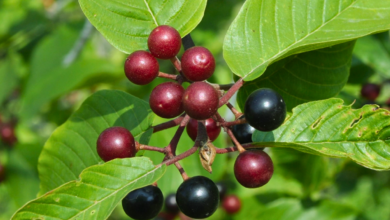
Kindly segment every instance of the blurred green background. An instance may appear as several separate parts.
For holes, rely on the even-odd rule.
[[[64,123],[86,98],[98,90],[107,89],[123,90],[146,101],[153,88],[166,80],[157,79],[145,86],[134,85],[128,81],[123,72],[123,65],[127,55],[120,52],[110,45],[89,23],[75,0],[0,0],[0,113],[3,123],[14,122],[17,142],[12,146],[0,142],[0,164],[6,168],[6,180],[0,183],[0,219],[9,219],[16,210],[28,201],[35,198],[39,190],[39,181],[37,168],[38,158],[43,145],[55,128]],[[204,171],[199,162],[198,155],[194,155],[182,161],[183,166],[190,176],[204,175],[216,181],[223,181],[228,187],[228,194],[236,194],[242,200],[242,209],[238,214],[228,215],[220,208],[210,219],[315,219],[319,220],[334,219],[385,220],[390,218],[390,173],[373,171],[360,166],[348,160],[314,156],[287,149],[265,149],[274,161],[275,171],[273,178],[266,186],[256,189],[245,189],[235,181],[232,168],[236,154],[218,155],[213,166],[213,175]],[[383,87],[376,104],[387,107],[385,103],[390,96],[390,47],[389,32],[361,38],[356,43],[349,82],[338,96],[357,108],[369,102],[360,97],[361,86],[368,82],[379,84]],[[191,35],[196,45],[201,45],[209,49],[215,56],[217,63],[216,71],[209,81],[224,84],[233,82],[233,76],[223,59],[222,52],[223,39],[228,28],[244,1],[240,0],[208,0],[204,19]],[[179,172],[171,165],[165,175],[158,183],[165,195],[174,192],[182,181]],[[167,145],[173,135],[175,128],[154,134],[149,145],[162,147]],[[194,144],[185,133],[179,144],[178,152],[183,152]],[[232,145],[224,133],[213,143],[220,148]],[[170,62],[160,61],[160,71],[170,73],[176,72]],[[146,151],[145,156],[151,157],[156,165],[162,161],[162,156]],[[112,214],[111,219],[127,219],[120,207]],[[219,111],[228,119],[232,120],[233,116],[223,108]],[[156,117],[155,125],[165,120]]]

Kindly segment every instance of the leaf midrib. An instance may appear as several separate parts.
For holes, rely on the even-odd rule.
[[[147,1],[145,0],[144,1],[144,2],[148,10],[151,15],[151,18],[152,16],[154,23],[157,25],[155,26],[159,26],[159,25],[155,17],[155,16],[151,10]]]
[[[357,0],[350,5],[339,12],[332,18],[328,21],[322,24],[322,25],[315,29],[310,33],[309,33],[305,36],[299,40],[294,42],[294,43],[282,50],[277,53],[273,56],[269,58],[253,68],[252,70],[243,77],[244,79],[248,76],[250,75],[257,69],[266,63],[284,54],[285,54],[292,48],[304,40],[309,37],[317,31],[335,19],[341,14],[345,11],[351,8],[358,0]],[[315,43],[318,44],[322,42],[320,42]],[[263,1],[265,0],[261,0]]]

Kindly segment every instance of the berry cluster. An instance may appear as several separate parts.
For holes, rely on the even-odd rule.
[[[197,176],[189,178],[179,163],[180,160],[194,153],[198,150],[204,169],[211,171],[211,166],[216,154],[226,153],[238,150],[240,153],[236,160],[234,167],[234,173],[238,182],[245,187],[251,188],[263,186],[271,179],[273,172],[273,166],[271,158],[260,148],[252,143],[252,135],[255,130],[266,131],[271,131],[277,128],[284,122],[286,115],[286,107],[282,97],[273,90],[264,88],[255,91],[247,98],[243,115],[230,104],[229,100],[243,84],[243,79],[238,80],[234,85],[225,85],[211,84],[206,81],[215,71],[215,59],[208,49],[196,46],[188,48],[183,54],[180,62],[176,57],[181,48],[181,38],[179,32],[170,26],[162,25],[154,29],[149,36],[147,43],[150,52],[144,51],[136,51],[129,55],[124,66],[126,76],[132,83],[140,85],[148,84],[157,77],[167,78],[176,81],[163,83],[155,87],[151,93],[149,101],[150,107],[155,114],[163,118],[175,118],[175,119],[153,127],[155,132],[179,125],[178,129],[169,145],[165,149],[141,144],[135,141],[133,135],[126,128],[118,127],[112,127],[105,130],[101,133],[97,141],[97,151],[102,160],[107,161],[118,158],[134,157],[138,150],[150,150],[166,154],[163,163],[167,165],[174,164],[180,171],[184,180],[175,194],[171,194],[165,199],[166,215],[175,216],[179,211],[192,218],[207,218],[213,214],[222,200],[222,206],[227,213],[236,213],[240,208],[240,202],[237,196],[224,196],[226,191],[205,176]],[[135,219],[149,219],[157,216],[163,206],[164,200],[161,190],[154,184],[130,192],[122,201],[122,205],[127,215]],[[179,155],[175,153],[178,141],[183,132],[186,127],[188,135],[195,143],[191,149]],[[215,147],[212,143],[218,136],[222,129],[229,135],[235,146],[223,149]],[[169,59],[173,64],[180,74],[176,75],[159,72],[159,65],[156,59]],[[220,116],[217,110],[226,104],[236,117],[235,121],[227,122]],[[183,82],[191,83],[185,90],[182,85]]]

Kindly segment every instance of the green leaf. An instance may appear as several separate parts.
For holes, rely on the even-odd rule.
[[[0,62],[0,104],[10,95],[17,85],[19,81],[20,71],[20,67],[22,64],[21,57],[17,56],[13,53],[11,53],[6,59]]]
[[[110,90],[104,90],[95,93],[85,101],[79,109],[62,125],[56,129],[46,143],[39,158],[38,169],[41,182],[41,195],[46,192],[55,188],[67,182],[77,179],[79,174],[86,168],[96,164],[101,161],[96,151],[96,142],[99,135],[102,131],[109,127],[116,126],[121,126],[126,128],[131,131],[136,140],[146,145],[151,135],[150,129],[153,119],[153,115],[147,103],[122,91]]]
[[[224,41],[224,58],[235,75],[244,77],[246,81],[254,80],[261,75],[269,64],[288,56],[295,54],[326,47],[352,40],[369,34],[390,29],[390,1],[352,0],[314,0],[308,1],[304,0],[292,1],[260,0],[247,0],[229,29]]]
[[[359,211],[355,210],[351,207],[345,204],[333,201],[323,200],[319,206],[312,208],[306,211],[296,220],[300,220],[312,219],[321,220],[335,220],[333,219],[342,220],[352,220],[356,219],[358,212]]]
[[[264,132],[256,131],[253,136],[253,140],[261,145],[279,147],[287,147],[313,154],[334,157],[349,158],[361,165],[371,169],[382,170],[390,170],[390,112],[375,105],[366,105],[359,109],[351,109],[351,106],[344,106],[342,100],[333,98],[328,100],[318,101],[303,104],[294,108],[292,116],[286,120],[282,126],[271,132]]]
[[[205,0],[171,0],[167,1],[155,0],[136,0],[123,2],[117,0],[113,1],[99,0],[79,0],[80,5],[85,15],[90,21],[107,39],[110,43],[118,49],[126,53],[130,53],[136,50],[143,50],[147,49],[147,39],[151,31],[156,27],[160,25],[169,25],[177,29],[182,37],[191,32],[198,24],[202,19],[207,1]]]
[[[51,191],[39,198],[29,202],[16,212],[12,219],[93,219],[107,219],[118,203],[131,191],[151,184],[158,180],[164,173],[166,169],[166,165],[155,167],[149,158],[137,157],[136,158],[116,159],[103,164],[90,167],[86,169],[81,173],[79,181],[72,181],[61,186]]]
[[[383,46],[379,39],[374,36],[367,36],[357,40],[356,45],[353,52],[355,56],[361,60],[364,63],[374,69],[383,76],[388,78],[390,77],[390,53]]]
[[[247,98],[253,91],[264,87],[273,89],[282,95],[289,111],[296,106],[306,102],[330,98],[338,94],[344,86],[348,80],[354,41],[353,41],[327,48],[304,53],[292,56],[279,61],[268,67],[265,73],[254,81],[246,82],[242,88],[238,92],[237,100],[241,109],[244,109],[244,105]]]
[[[78,32],[68,27],[63,26],[56,30],[53,34],[42,40],[35,50],[32,56],[31,67],[31,72],[22,95],[22,105],[20,115],[23,119],[27,119],[31,117],[45,105],[49,101],[60,96],[82,84],[92,76],[103,73],[111,73],[116,70],[115,66],[108,60],[91,56],[81,57],[69,66],[66,66],[63,62],[66,55],[71,49],[77,40]]]

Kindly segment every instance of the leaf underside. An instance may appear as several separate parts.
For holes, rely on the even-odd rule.
[[[283,98],[289,111],[296,106],[307,102],[325,99],[333,97],[340,92],[348,80],[353,49],[355,41],[349,42],[322,49],[294,55],[279,61],[269,66],[263,75],[255,80],[247,82],[244,85],[238,92],[237,99],[240,108],[244,109],[245,99],[255,90],[262,88],[271,88],[278,92]]]
[[[167,166],[155,167],[148,158],[136,157],[137,158],[117,159],[101,165],[96,165],[88,168],[81,173],[79,181],[71,181],[51,191],[39,198],[31,201],[25,205],[15,213],[12,219],[43,219],[47,220],[70,219],[107,219],[113,210],[122,199],[131,191],[151,184],[158,180],[165,172]]]
[[[153,114],[150,109],[148,103],[124,92],[113,90],[103,90],[96,93],[89,97],[75,113],[62,125],[56,129],[46,143],[39,158],[38,169],[41,182],[40,195],[65,183],[77,179],[80,173],[86,168],[102,161],[98,155],[96,149],[96,142],[100,133],[108,127],[117,126],[125,127],[132,133],[136,140],[142,143],[147,144],[151,136],[150,127],[153,121]]]
[[[292,148],[303,152],[325,156],[345,158],[349,158],[361,165],[371,169],[380,170],[390,170],[390,112],[375,105],[365,105],[360,109],[351,109],[351,106],[344,106],[342,100],[333,98],[328,100],[312,102],[300,105],[293,109],[291,117],[287,119],[281,127],[271,132],[264,132],[256,131],[253,136],[253,140],[263,146],[286,147]]]
[[[258,78],[265,70],[268,65],[285,57],[295,54],[331,46],[355,39],[370,34],[390,29],[390,1],[354,0],[297,0],[291,1],[263,0],[247,0],[229,29],[224,41],[224,57],[231,70],[237,75],[243,77],[248,81]]]
[[[142,0],[120,1],[116,0],[112,1],[100,0],[79,0],[81,8],[88,19],[107,39],[110,43],[118,49],[126,53],[131,53],[136,50],[143,50],[147,49],[147,39],[151,31],[159,25],[168,25],[177,29],[182,37],[191,32],[199,23],[203,17],[204,11],[206,6],[207,0]]]

